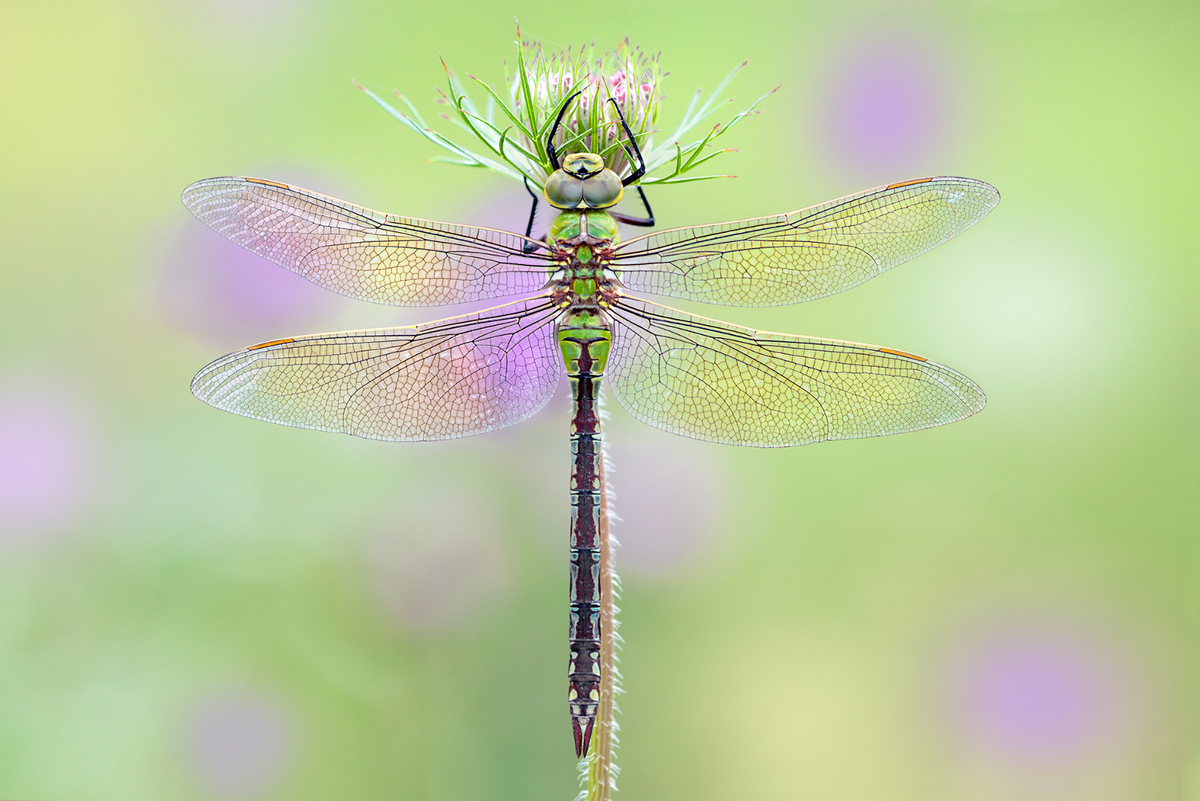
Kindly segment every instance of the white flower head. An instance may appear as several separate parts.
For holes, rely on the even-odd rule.
[[[578,152],[598,153],[617,174],[627,177],[636,167],[633,147],[621,121],[623,117],[645,161],[647,171],[638,184],[678,183],[730,176],[687,174],[729,149],[713,149],[713,142],[756,108],[772,89],[726,123],[713,126],[702,137],[686,143],[681,140],[697,125],[718,111],[720,94],[745,63],[735,68],[705,100],[698,89],[679,124],[664,138],[656,127],[662,98],[659,56],[649,57],[627,40],[597,58],[594,46],[549,54],[538,40],[521,41],[518,28],[517,69],[508,79],[508,97],[504,97],[485,82],[467,74],[487,95],[486,105],[480,110],[454,72],[447,67],[448,91],[439,100],[453,109],[445,118],[486,146],[486,153],[474,151],[429,127],[409,99],[397,93],[406,110],[402,112],[365,87],[359,87],[400,122],[453,154],[435,159],[466,166],[483,167],[540,186],[554,169],[545,145],[559,111],[564,113],[552,145],[560,155]]]
[[[509,78],[510,98],[519,115],[525,113],[527,87],[530,102],[535,108],[535,119],[553,121],[561,109],[565,111],[553,145],[559,153],[590,152],[603,156],[606,166],[625,176],[637,166],[628,162],[632,147],[621,123],[622,115],[639,146],[647,144],[658,117],[661,73],[657,56],[648,57],[626,39],[615,49],[596,59],[582,50],[577,54],[570,50],[548,54],[537,40],[521,43],[520,73]],[[546,142],[522,142],[532,150],[544,150]]]

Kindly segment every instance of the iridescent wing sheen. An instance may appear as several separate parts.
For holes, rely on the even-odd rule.
[[[508,426],[531,416],[544,406],[556,389],[562,364],[554,339],[554,323],[560,312],[543,296],[477,313],[409,327],[296,337],[258,345],[229,354],[203,368],[190,386],[197,397],[222,410],[272,422],[384,440],[436,440],[468,436]]]
[[[847,290],[958,235],[987,215],[999,201],[999,193],[987,183],[966,178],[936,177],[888,185],[791,213],[719,224],[668,230],[642,236],[620,244],[611,262],[626,288],[667,296],[732,306],[774,306],[812,300]]]
[[[899,433],[955,422],[981,410],[987,400],[978,386],[956,371],[918,356],[877,346],[763,332],[700,317],[624,296],[608,310],[614,320],[612,345],[605,376],[622,406],[639,420],[661,429],[697,439],[740,445],[775,447]]]
[[[228,177],[207,179],[190,185],[183,193],[183,202],[201,222],[239,245],[326,288],[358,299],[403,306],[434,306],[536,292],[547,284],[546,258],[522,252],[522,245],[530,241],[515,234],[491,229],[406,218],[377,212],[292,186],[251,178]]]

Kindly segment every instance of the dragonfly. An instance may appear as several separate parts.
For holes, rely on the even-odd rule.
[[[727,306],[768,307],[818,299],[852,288],[962,233],[994,209],[1000,194],[986,182],[958,177],[928,177],[894,183],[796,211],[731,222],[663,230],[621,240],[617,220],[650,226],[655,220],[643,193],[648,218],[633,218],[612,209],[646,170],[636,140],[621,116],[634,167],[622,179],[595,153],[557,154],[553,144],[568,98],[548,136],[546,151],[552,168],[540,195],[557,213],[543,239],[531,238],[537,193],[525,234],[385,214],[282,183],[257,178],[225,177],[197,181],[183,192],[183,202],[199,220],[231,241],[326,288],[357,299],[401,306],[436,306],[521,296],[487,310],[412,326],[279,338],[222,356],[199,371],[190,386],[195,396],[219,409],[270,422],[391,441],[445,440],[497,430],[529,418],[549,403],[565,371],[571,389],[570,566],[568,697],[576,756],[587,754],[600,701],[602,432],[598,404],[602,379],[631,416],[665,431],[715,443],[775,447],[902,433],[958,421],[983,409],[986,396],[969,377],[920,355],[886,347],[756,330],[691,314],[636,297],[630,291]]]

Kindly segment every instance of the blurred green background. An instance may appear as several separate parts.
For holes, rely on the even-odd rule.
[[[789,3],[393,3],[257,0],[143,2],[4,3],[0,15],[0,797],[32,799],[570,799],[577,787],[566,706],[567,401],[562,395],[534,420],[492,435],[441,444],[389,444],[268,425],[218,412],[189,396],[190,376],[225,351],[283,335],[433,320],[438,310],[376,308],[332,295],[229,245],[191,218],[178,197],[197,178],[242,173],[286,181],[398,214],[517,228],[524,223],[524,190],[502,177],[426,161],[435,149],[389,118],[350,83],[403,91],[432,118],[440,61],[498,83],[513,55],[514,18],[549,47],[630,40],[663,56],[666,124],[746,57],[731,92],[742,104],[779,83],[783,88],[731,134],[720,167],[739,179],[657,189],[651,199],[664,227],[788,211],[872,186],[935,173],[987,179],[1005,198],[989,219],[951,243],[856,290],[806,306],[766,310],[681,307],[760,328],[871,342],[924,354],[967,373],[989,393],[989,408],[966,422],[908,435],[770,452],[701,444],[651,430],[609,403],[623,594],[621,798],[952,801],[1200,799],[1200,744],[1197,737],[1198,331],[1200,12],[1196,5],[1035,0],[867,0]]]

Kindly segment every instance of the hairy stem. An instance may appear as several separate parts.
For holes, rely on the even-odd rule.
[[[614,568],[614,540],[611,534],[610,503],[608,484],[609,461],[606,442],[602,445],[604,449],[603,468],[600,473],[600,496],[599,535],[601,559],[600,585],[601,589],[601,673],[600,700],[590,753],[586,758],[587,774],[586,801],[609,801],[615,787],[616,769],[615,762],[616,730],[616,696],[619,690],[616,652],[619,641],[616,616],[617,608],[615,604],[617,585]]]

